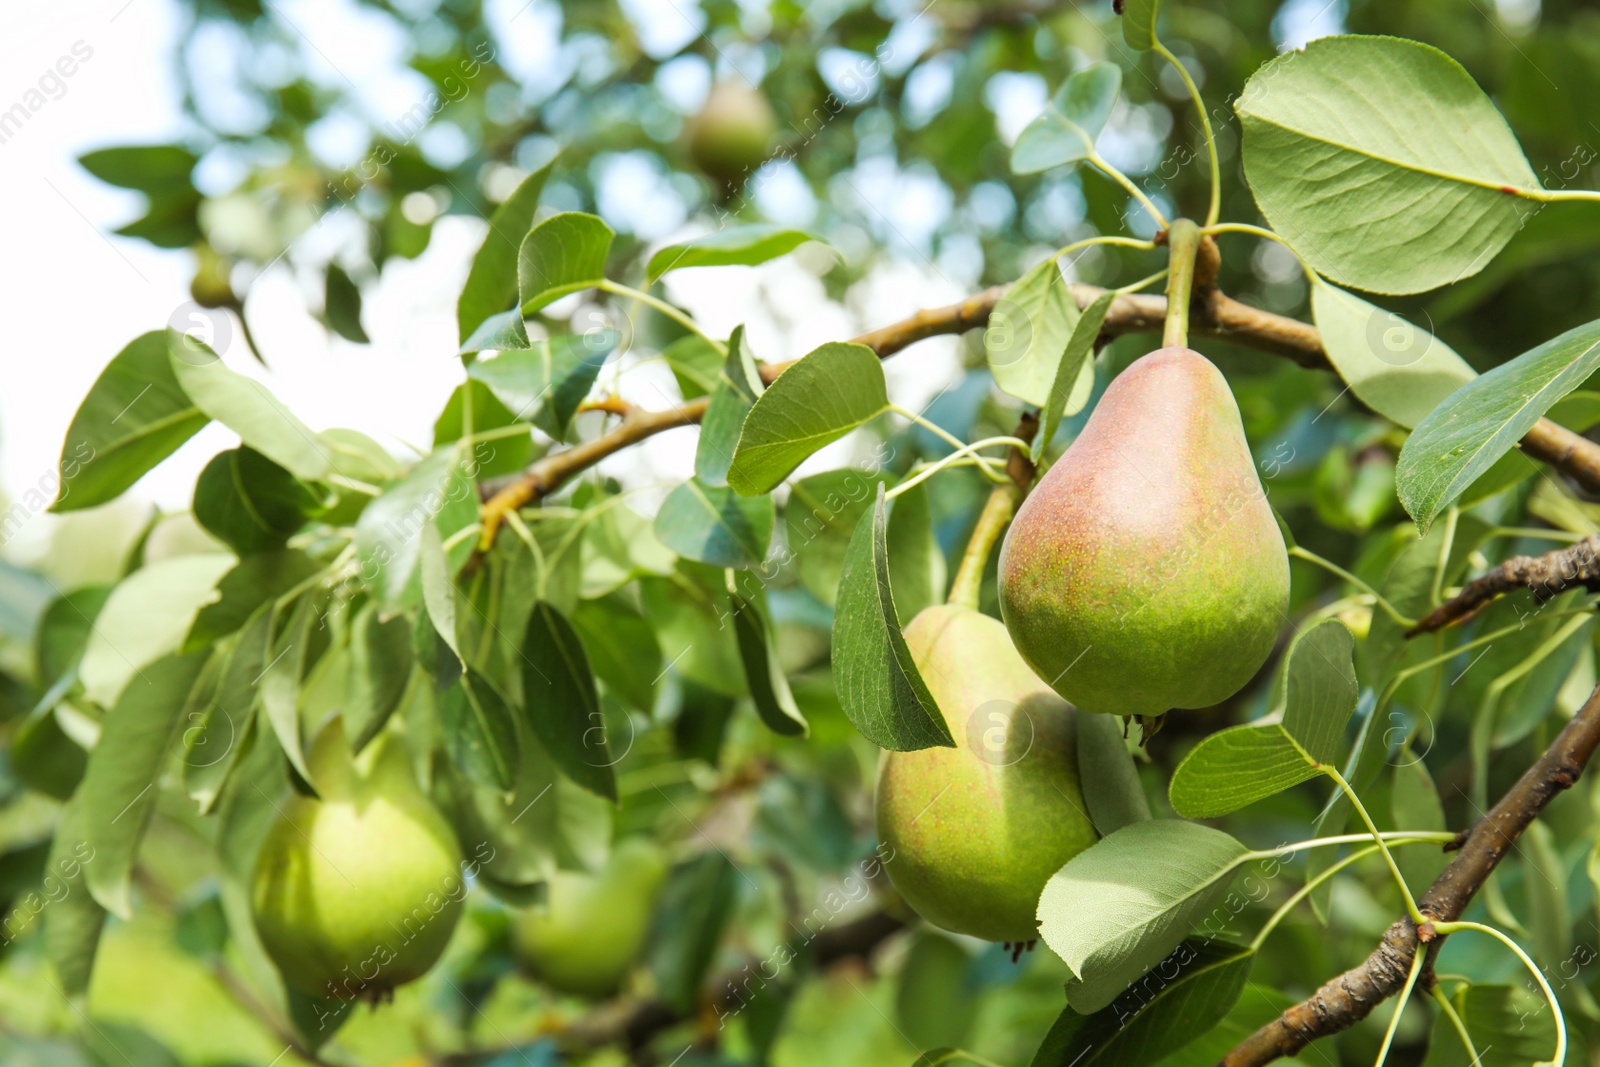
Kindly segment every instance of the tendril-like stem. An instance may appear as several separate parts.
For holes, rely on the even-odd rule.
[[[703,339],[719,353],[723,355],[727,355],[727,347],[725,343],[705,333],[693,319],[671,304],[648,293],[604,278],[595,287],[612,294],[632,298],[654,309]]]
[[[1436,985],[1431,992],[1434,999],[1459,1036],[1467,1052],[1471,1064],[1481,1064],[1480,1055],[1462,1019],[1447,995]]]
[[[1338,770],[1328,764],[1321,764],[1319,769],[1337,784],[1367,827],[1370,835],[1375,841],[1390,869],[1395,882],[1401,893],[1409,915],[1419,927],[1427,920],[1420,911],[1415,899],[1386,844],[1385,835],[1379,831],[1358,795]]]
[[[1162,229],[1168,228],[1169,223],[1166,217],[1140,188],[1120,170],[1105,160],[1091,147],[1086,158],[1088,162],[1121,186],[1142,205]]]
[[[990,463],[995,462],[991,457],[977,457],[977,451],[983,448],[1001,445],[1008,445],[1024,450],[1028,450],[1029,444],[1011,436],[996,436],[965,445],[903,481],[885,494],[885,499],[892,499],[914,487],[944,469],[970,457]],[[1004,475],[994,475],[988,465],[979,467],[993,479],[1003,479]]]
[[[1565,1059],[1567,1040],[1563,1013],[1555,996],[1541,970],[1515,941],[1499,929],[1485,924],[1465,920],[1433,923],[1433,928],[1440,936],[1469,930],[1490,935],[1505,944],[1522,962],[1536,981],[1552,1011],[1556,1026],[1557,1040],[1556,1048],[1551,1059],[1539,1062],[1535,1067],[1562,1067]],[[1425,954],[1418,952],[1419,958]]]
[[[1375,1067],[1383,1067],[1405,1008],[1408,1003],[1418,977],[1425,963],[1426,953],[1419,950],[1415,954],[1405,983],[1398,997],[1375,1062]]]
[[[1210,179],[1210,198],[1206,221],[1208,226],[1216,223],[1220,216],[1220,171],[1214,135],[1204,102],[1194,81],[1183,63],[1159,41],[1154,40],[1154,50],[1173,66],[1182,79],[1194,105],[1202,126],[1208,156]]]
[[[1416,621],[1403,615],[1375,589],[1357,576],[1319,555],[1296,544],[1288,549],[1288,553],[1291,557],[1298,558],[1322,568],[1352,584],[1374,598],[1374,602],[1395,622],[1402,627],[1408,628],[1414,625]]]

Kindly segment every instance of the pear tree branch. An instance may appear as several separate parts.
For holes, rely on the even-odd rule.
[[[664,411],[647,411],[619,402],[607,404],[605,411],[625,411],[619,424],[597,438],[546,456],[511,481],[499,487],[483,505],[481,549],[491,545],[504,515],[547,497],[575,475],[615,453],[665,430],[698,423],[708,402],[703,398]],[[1258,309],[1233,299],[1208,283],[1215,273],[1214,248],[1202,241],[1190,314],[1191,333],[1225,340],[1286,358],[1307,369],[1333,370],[1314,325]],[[903,320],[856,337],[855,341],[873,348],[883,359],[929,337],[961,333],[985,325],[1006,287],[995,286],[948,306],[923,310]],[[1519,442],[1523,453],[1561,470],[1585,488],[1600,494],[1600,445],[1543,418]],[[1121,294],[1112,303],[1101,331],[1103,341],[1130,333],[1162,333],[1168,305],[1164,296]],[[1105,290],[1075,282],[1071,287],[1077,305],[1086,307]],[[770,382],[794,361],[761,365],[762,380]]]
[[[1434,953],[1444,938],[1432,925],[1457,919],[1520,836],[1554,797],[1577,781],[1600,742],[1600,691],[1599,687],[1553,742],[1483,818],[1460,836],[1457,855],[1417,902],[1427,922],[1419,929],[1408,916],[1390,925],[1378,946],[1364,962],[1324,984],[1314,994],[1244,1040],[1219,1061],[1218,1067],[1257,1067],[1294,1054],[1314,1040],[1348,1029],[1367,1016],[1377,1005],[1401,992],[1419,949]]]
[[[1453,597],[1428,614],[1407,631],[1407,637],[1440,630],[1468,619],[1500,595],[1518,589],[1530,589],[1541,604],[1577,586],[1600,593],[1600,534],[1592,534],[1573,545],[1535,557],[1520,556],[1509,559],[1468,583]]]

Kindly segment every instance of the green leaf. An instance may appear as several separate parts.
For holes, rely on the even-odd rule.
[[[219,598],[199,610],[179,650],[185,653],[201,650],[220,638],[240,630],[264,603],[286,594],[322,569],[322,564],[297,549],[261,553],[243,558],[222,577],[216,587]]]
[[[310,481],[326,479],[334,469],[329,448],[261,384],[226,367],[212,349],[188,335],[169,329],[167,335],[171,367],[180,386],[202,412],[240,435],[243,444],[261,453],[299,478]]]
[[[518,294],[518,273],[519,245],[531,228],[540,195],[553,163],[549,164],[530,174],[492,214],[484,241],[475,254],[457,304],[458,335],[465,344],[485,321],[512,305]],[[514,314],[513,319],[520,329],[522,315]]]
[[[888,410],[889,405],[882,365],[874,350],[861,344],[830,342],[817,348],[784,371],[757,400],[745,420],[728,474],[728,484],[744,496],[770,492],[810,455]]]
[[[806,721],[795,702],[768,625],[755,605],[738,594],[729,594],[730,608],[741,661],[754,705],[762,721],[775,733],[788,736],[805,736],[809,730]]]
[[[1537,989],[1518,985],[1469,985],[1457,989],[1450,998],[1474,1042],[1479,1057],[1469,1054],[1451,1022],[1442,1012],[1436,1014],[1424,1067],[1529,1067],[1531,1063],[1547,1061],[1553,1053],[1557,1039],[1554,1017]]]
[[[472,355],[484,350],[505,351],[525,350],[532,347],[524,320],[518,307],[485,318],[479,325],[461,344],[457,355]]]
[[[1081,314],[1055,259],[1047,258],[1026,272],[1008,288],[996,304],[983,335],[987,363],[1001,391],[1040,408],[1050,404],[1058,368]]]
[[[1358,686],[1352,662],[1354,638],[1339,620],[1328,620],[1297,640],[1290,653],[1285,711],[1280,722],[1236,726],[1210,735],[1193,748],[1173,774],[1169,794],[1175,812],[1188,817],[1213,817],[1227,814],[1319,775],[1321,765],[1332,764],[1337,758],[1346,724],[1357,703]]]
[[[182,771],[183,786],[202,814],[208,814],[216,807],[227,780],[250,746],[256,744],[255,717],[262,674],[270,659],[273,627],[277,617],[274,607],[266,604],[255,613],[226,650],[217,652],[225,658],[208,707],[192,711],[183,726]]]
[[[967,978],[972,961],[967,950],[950,937],[930,929],[922,929],[915,933],[901,970],[895,1016],[896,1027],[920,1049],[954,1048],[964,1041],[977,1014],[978,1004],[968,988]]]
[[[68,996],[78,996],[87,992],[106,912],[86,888],[86,869],[97,856],[89,840],[83,797],[68,800],[61,812],[45,865],[49,873],[60,878],[66,892],[51,904],[44,916],[44,945],[45,953]]]
[[[605,683],[609,692],[648,714],[655,705],[655,689],[662,673],[661,655],[653,627],[621,594],[579,602],[570,619],[579,635],[596,677]]]
[[[88,889],[102,907],[124,919],[131,918],[130,879],[138,846],[159,795],[157,780],[184,716],[188,697],[208,658],[200,655],[166,657],[146,666],[124,689],[102,724],[101,738],[90,755],[80,792],[85,834],[95,854],[93,863],[86,864]]]
[[[735,909],[739,874],[720,849],[706,852],[672,873],[657,909],[659,914],[672,917],[672,921],[661,925],[650,952],[650,966],[663,999],[681,1012],[689,1012],[700,999],[701,987],[715,958],[725,929]]]
[[[92,632],[94,622],[114,589],[108,585],[91,585],[63,594],[51,602],[40,616],[35,636],[35,668],[39,684],[51,687],[69,671],[77,666],[84,652]]]
[[[370,340],[361,322],[362,295],[358,285],[338,263],[330,262],[326,268],[323,318],[327,326],[341,337],[354,343],[369,344]]]
[[[1544,821],[1536,821],[1529,826],[1524,842],[1518,848],[1524,871],[1527,923],[1532,936],[1531,954],[1537,963],[1548,970],[1558,968],[1571,959],[1574,946],[1573,910],[1568,895],[1568,867],[1553,831]]]
[[[687,334],[666,347],[661,354],[671,369],[685,401],[711,394],[716,387],[726,358],[706,339],[696,334]]]
[[[1313,276],[1312,309],[1324,348],[1339,375],[1364,404],[1403,427],[1411,429],[1461,385],[1477,376],[1475,371],[1446,344],[1395,314]]]
[[[512,787],[518,767],[518,744],[512,713],[504,698],[493,684],[469,667],[454,684],[439,697],[439,723],[445,746],[456,766],[472,781],[484,786],[506,790]]]
[[[217,583],[236,561],[228,554],[204,554],[169,558],[138,570],[116,586],[97,617],[79,668],[86,697],[105,708],[113,707],[125,687],[144,667],[179,649],[201,609],[219,598]]]
[[[1124,40],[1130,47],[1143,51],[1152,50],[1157,43],[1156,28],[1162,0],[1124,0],[1121,17]]]
[[[947,562],[935,536],[929,482],[925,481],[897,495],[889,513],[885,538],[890,580],[898,620],[903,627],[924,608],[945,601]]]
[[[456,595],[449,562],[436,526],[431,523],[423,523],[421,527],[419,569],[424,607],[438,635],[459,660],[466,662],[460,647],[456,617]]]
[[[414,659],[409,624],[404,616],[398,615],[385,619],[374,605],[368,604],[361,609],[354,622],[351,640],[349,698],[342,710],[345,733],[354,752],[359,753],[377,734],[399,706],[411,676]]]
[[[491,359],[474,361],[466,369],[470,377],[485,384],[517,420],[532,422],[557,439],[564,438],[577,408],[590,391],[602,366],[614,351],[620,337],[615,330],[604,329],[578,334],[569,334],[535,342],[521,350],[503,350]]]
[[[319,596],[313,592],[301,596],[294,604],[287,622],[269,648],[270,655],[259,679],[259,698],[263,716],[294,771],[303,782],[315,785],[305,759],[299,708],[302,680],[305,676],[312,639],[313,627],[319,616]]]
[[[1035,464],[1039,463],[1056,434],[1062,415],[1066,412],[1078,382],[1084,371],[1092,366],[1094,346],[1110,307],[1118,294],[1112,290],[1099,295],[1082,312],[1073,328],[1057,368],[1046,404],[1040,410],[1040,424],[1032,444],[1031,457]]]
[[[1145,1067],[1196,1039],[1223,1020],[1239,1001],[1256,955],[1250,948],[1221,941],[1185,941],[1153,969],[1154,982],[1144,983],[1106,1007],[1086,1016],[1069,1005],[1058,1017],[1032,1061],[1031,1067]]]
[[[1574,328],[1463,385],[1419,423],[1401,450],[1396,472],[1397,491],[1403,505],[1424,534],[1441,512],[1524,436],[1552,405],[1582,384],[1600,365],[1600,324],[1600,320]]]
[[[1153,1067],[1213,1067],[1238,1045],[1260,1028],[1276,1020],[1282,1013],[1296,1003],[1295,999],[1274,988],[1247,982],[1238,1003],[1216,1026],[1187,1043],[1179,1050],[1160,1059]],[[1306,1067],[1306,1061],[1296,1058],[1282,1061],[1289,1067]]]
[[[67,432],[59,463],[60,492],[50,510],[60,513],[94,506],[116,498],[211,421],[187,396],[174,374],[168,355],[167,331],[154,331],[141,335],[122,350],[101,373],[78,408]]]
[[[663,544],[680,555],[710,565],[728,568],[758,567],[765,559],[775,518],[775,505],[770,495],[742,497],[726,486],[707,486],[694,478],[675,488],[663,502],[654,521],[654,531]]]
[[[1018,175],[1035,173],[1084,160],[1093,152],[1094,144],[1107,123],[1120,91],[1121,69],[1112,63],[1093,63],[1068,77],[1045,110],[1019,133],[1011,154],[1011,170]]]
[[[522,421],[504,404],[484,382],[470,378],[454,390],[434,426],[434,448],[438,449],[464,437],[517,426]],[[475,477],[481,480],[520,472],[532,462],[535,450],[530,431],[465,444]],[[471,435],[465,424],[470,396]]]
[[[900,626],[891,589],[886,542],[885,489],[880,485],[874,510],[860,521],[845,553],[832,630],[833,670],[839,701],[847,717],[862,735],[883,749],[910,751],[935,746],[956,747],[946,723],[913,661]]]
[[[728,484],[728,475],[746,418],[764,390],[756,363],[744,339],[743,325],[735,328],[730,337],[727,354],[721,361],[722,366],[720,376],[710,390],[711,397],[702,422],[695,459],[695,477],[706,485],[721,486]]]
[[[1290,651],[1287,684],[1287,700],[1282,727],[1314,759],[1323,763],[1334,763],[1338,758],[1346,727],[1357,703],[1359,687],[1353,665],[1353,637],[1345,625],[1336,619],[1326,621],[1297,639]]]
[[[374,593],[388,610],[416,601],[421,589],[415,581],[423,523],[434,522],[444,538],[477,520],[476,493],[461,467],[459,446],[453,445],[429,454],[362,511],[356,526],[356,541],[364,575],[370,576]]]
[[[605,280],[605,267],[614,233],[598,216],[576,212],[567,212],[552,216],[537,225],[522,239],[519,250],[517,275],[521,314],[526,318],[563,296],[596,286]]]
[[[190,187],[190,175],[199,160],[194,153],[178,145],[149,145],[145,146],[121,146],[95,150],[78,157],[78,161],[89,173],[110,184],[151,194],[160,194]]]
[[[521,664],[524,713],[535,736],[563,774],[578,785],[612,801],[617,800],[614,764],[591,668],[579,636],[569,620],[550,604],[542,601],[534,604],[524,637]]]
[[[1113,716],[1079,713],[1074,715],[1077,731],[1077,758],[1084,799],[1093,825],[1103,837],[1123,827],[1152,817],[1137,769],[1124,741],[1119,724]]]
[[[885,483],[885,476],[850,468],[816,474],[793,482],[784,509],[787,548],[795,557],[800,581],[807,591],[829,606],[833,606],[848,545],[861,519],[871,508],[879,485]]]
[[[195,521],[242,556],[281,548],[286,541],[322,510],[322,503],[313,491],[284,468],[253,449],[243,446],[218,453],[207,463],[196,483],[192,505]]]
[[[1312,41],[1302,52],[1283,53],[1252,75],[1235,106],[1242,122],[1244,172],[1266,220],[1315,271],[1345,285],[1380,293],[1414,293],[1455,282],[1482,269],[1537,208],[1522,198],[1541,188],[1505,120],[1464,69],[1445,53],[1423,43],[1387,37],[1341,36]]]
[[[800,245],[817,239],[802,231],[765,224],[750,224],[720,230],[686,242],[664,248],[654,254],[649,261],[646,273],[646,281],[651,284],[669,271],[691,267],[734,265],[756,265],[784,255]]]
[[[1095,1012],[1111,1004],[1127,985],[1161,961],[1181,943],[1198,920],[1221,900],[1237,866],[1250,854],[1244,845],[1225,833],[1197,823],[1160,819],[1133,823],[1109,835],[1072,859],[1047,882],[1039,903],[1040,935],[1078,977],[1068,984],[1068,1002],[1080,1013]]]
[[[639,581],[642,604],[646,615],[655,626],[664,661],[679,675],[728,697],[748,696],[735,637],[727,623],[729,611],[724,572],[690,561],[680,561],[677,570],[667,578],[646,578]]]

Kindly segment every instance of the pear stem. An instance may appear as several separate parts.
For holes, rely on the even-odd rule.
[[[1186,348],[1196,255],[1202,238],[1201,229],[1191,220],[1180,218],[1174,220],[1167,230],[1167,242],[1170,251],[1169,272],[1166,293],[1168,302],[1163,334],[1163,346]]]
[[[992,489],[981,511],[967,544],[950,588],[947,603],[978,611],[983,577],[992,548],[1006,528],[1023,495],[1021,488],[1012,481]]]
[[[1002,535],[1033,481],[1037,467],[1028,459],[1028,447],[1010,452],[1006,470],[1009,480],[991,490],[966,546],[947,598],[947,603],[975,610],[979,609],[983,576],[994,544]],[[1014,430],[1014,436],[1024,442],[1031,442],[1039,428],[1037,413],[1026,409]]]

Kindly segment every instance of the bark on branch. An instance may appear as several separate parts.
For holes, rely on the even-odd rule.
[[[1418,901],[1420,911],[1433,922],[1457,920],[1510,848],[1554,796],[1575,783],[1600,742],[1600,691],[1599,687],[1552,744],[1484,817],[1464,835],[1456,856]],[[1377,1005],[1400,992],[1422,940],[1410,918],[1394,923],[1365,962],[1324,984],[1316,993],[1243,1041],[1220,1061],[1218,1067],[1258,1067],[1299,1051],[1312,1041],[1347,1029],[1367,1016]],[[1430,945],[1442,944],[1442,938],[1433,938]]]
[[[1541,604],[1573,588],[1582,587],[1593,592],[1600,591],[1600,535],[1591,535],[1576,544],[1535,557],[1520,556],[1509,559],[1468,583],[1453,597],[1424,617],[1405,634],[1409,637],[1439,630],[1467,620],[1500,595],[1518,589],[1530,589]]]

